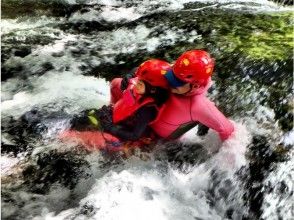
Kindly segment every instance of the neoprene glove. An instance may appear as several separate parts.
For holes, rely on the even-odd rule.
[[[122,91],[126,89],[127,88],[129,84],[129,80],[134,77],[134,75],[130,73],[131,74],[126,74],[122,79],[120,88]]]
[[[98,109],[96,114],[97,116],[101,121],[105,120],[113,122],[112,121],[112,108],[113,107],[109,106],[103,105],[105,106],[102,106],[99,110]]]
[[[206,135],[208,132],[209,128],[206,126],[200,123],[199,122],[198,128],[197,135],[202,136]]]
[[[96,130],[99,126],[99,122],[97,117],[96,116],[96,111],[98,110],[92,109],[87,109],[89,110],[85,110],[74,116],[71,120],[71,129],[77,130],[79,131],[92,130]]]
[[[101,127],[102,127],[104,131],[109,132],[110,132],[115,125],[110,121],[106,120],[102,120],[104,121],[101,121]]]
[[[135,77],[135,74],[138,68],[136,67],[134,68],[127,74],[122,78],[121,85],[120,89],[123,91],[124,90],[128,87],[129,83],[129,81],[130,79]]]
[[[109,129],[113,126],[112,115],[112,108],[113,107],[104,105],[99,109],[98,109],[96,113],[96,117],[99,119],[100,125],[105,131],[109,131]]]

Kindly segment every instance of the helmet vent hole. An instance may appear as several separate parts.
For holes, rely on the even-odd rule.
[[[184,78],[190,79],[194,76],[192,75],[188,75]]]

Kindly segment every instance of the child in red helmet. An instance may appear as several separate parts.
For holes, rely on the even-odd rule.
[[[151,122],[155,121],[159,108],[168,99],[169,93],[168,87],[169,88],[168,82],[163,75],[171,68],[170,64],[164,61],[156,59],[153,59],[146,61],[139,66],[135,73],[135,78],[130,79],[127,88],[123,91],[120,84],[116,82],[121,80],[119,79],[114,79],[111,84],[112,102],[113,107],[112,122],[108,122],[102,120],[101,126],[103,127],[105,131],[124,140],[138,140],[148,129]]]
[[[176,139],[195,126],[199,123],[217,131],[220,137],[223,141],[229,138],[234,130],[234,126],[217,108],[214,103],[209,100],[206,96],[207,91],[211,84],[211,77],[214,66],[214,61],[206,51],[200,50],[192,50],[184,53],[177,59],[171,70],[164,75],[168,81],[171,88],[172,94],[161,110],[158,118],[151,126],[154,131],[161,137],[169,139]]]
[[[83,127],[82,130],[86,127],[84,126],[79,126],[83,120],[89,121],[88,118],[93,122],[100,121],[99,125],[104,129],[102,130],[124,141],[135,141],[144,136],[149,136],[150,127],[148,126],[157,118],[159,107],[168,99],[169,93],[169,87],[168,82],[164,76],[165,73],[171,68],[170,64],[164,61],[156,59],[147,60],[138,67],[135,73],[135,78],[124,80],[125,88],[121,85],[122,78],[115,78],[111,83],[111,106],[105,106],[98,110],[87,111],[86,116],[78,117],[76,119],[73,123],[72,129],[78,129],[78,127]]]

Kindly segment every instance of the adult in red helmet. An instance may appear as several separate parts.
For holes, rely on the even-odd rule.
[[[101,124],[105,131],[123,140],[137,140],[148,133],[150,123],[156,119],[159,109],[168,98],[169,94],[169,85],[167,80],[163,75],[171,68],[170,64],[164,61],[156,59],[152,59],[144,62],[138,67],[135,73],[135,78],[130,79],[126,78],[124,83],[121,82],[122,78],[115,78],[111,83],[111,92],[112,96],[111,100],[112,108],[112,120],[105,120],[105,118],[100,118]],[[126,84],[124,89],[122,85],[122,84]]]
[[[206,96],[207,91],[211,84],[211,76],[213,72],[214,65],[214,61],[206,51],[200,50],[192,50],[184,53],[177,59],[171,70],[170,70],[164,75],[170,84],[172,94],[161,110],[158,118],[151,126],[156,133],[163,138],[172,139],[178,138],[199,123],[217,131],[220,137],[223,141],[229,138],[234,130],[234,126],[217,108],[214,103],[209,100]]]

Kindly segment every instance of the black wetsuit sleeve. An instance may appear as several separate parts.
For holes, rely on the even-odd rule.
[[[157,112],[156,108],[153,106],[143,106],[135,114],[134,128],[123,128],[115,125],[108,129],[107,133],[108,132],[117,137],[123,140],[128,141],[133,141],[137,140],[142,137],[148,126],[148,124],[156,118]]]

